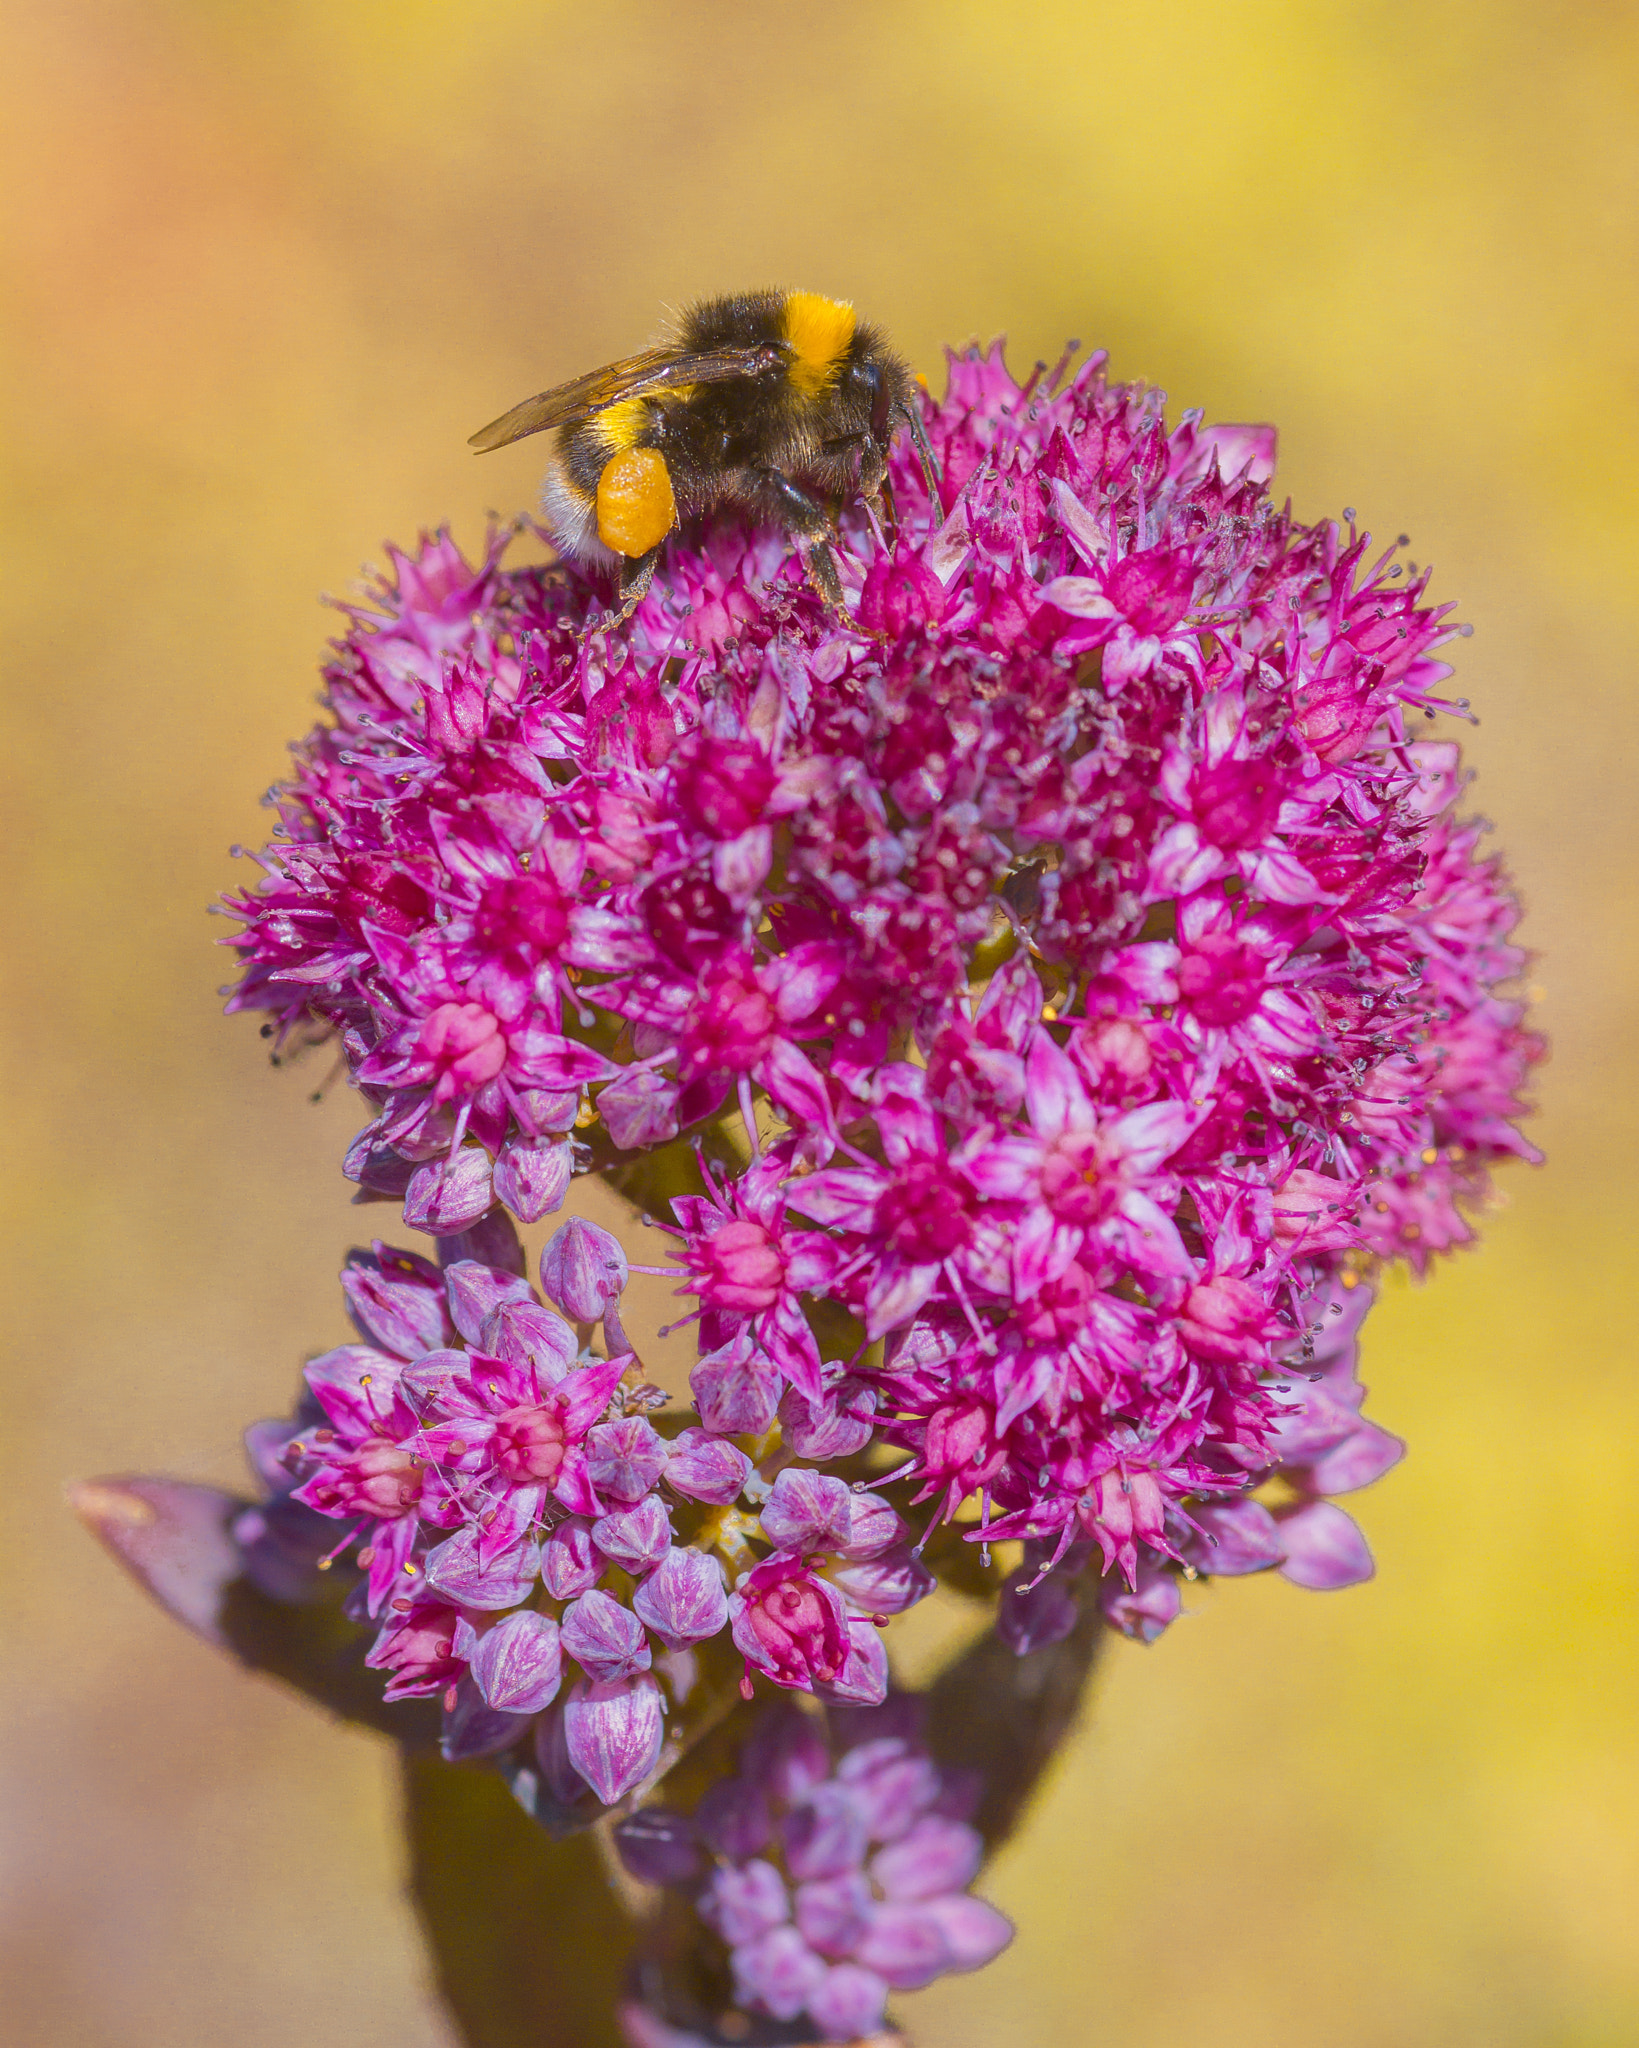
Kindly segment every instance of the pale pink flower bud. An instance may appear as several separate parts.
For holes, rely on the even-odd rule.
[[[561,1208],[573,1173],[573,1147],[567,1139],[526,1139],[518,1136],[503,1147],[496,1159],[493,1176],[494,1197],[525,1223],[532,1223]]]
[[[761,1531],[776,1548],[798,1553],[834,1551],[849,1542],[853,1499],[845,1481],[807,1468],[788,1467],[780,1471],[760,1515]]]
[[[219,1489],[157,1478],[109,1478],[76,1483],[67,1490],[70,1507],[109,1551],[170,1614],[207,1640],[223,1645],[219,1619],[224,1590],[241,1572],[240,1553],[228,1527],[241,1502]]]
[[[880,1975],[853,1962],[841,1962],[828,1970],[823,1981],[808,1996],[807,2009],[812,2020],[830,2040],[851,2041],[875,2036],[883,2026],[888,1985]]]
[[[774,1422],[783,1379],[773,1363],[743,1332],[722,1348],[701,1358],[691,1371],[690,1382],[702,1422],[710,1430],[724,1435],[761,1434]]]
[[[649,1669],[652,1654],[638,1617],[607,1593],[597,1588],[588,1590],[566,1609],[561,1626],[561,1646],[594,1681],[607,1682],[627,1679]]]
[[[650,1494],[631,1507],[618,1510],[595,1521],[592,1526],[592,1539],[603,1555],[630,1572],[642,1573],[666,1556],[672,1540],[672,1530],[665,1507],[657,1496]]]
[[[406,1189],[402,1216],[408,1228],[443,1237],[466,1231],[487,1215],[494,1202],[491,1162],[481,1146],[465,1145],[452,1157],[440,1157],[417,1168]]]
[[[559,1316],[530,1300],[504,1300],[485,1321],[478,1348],[509,1362],[532,1366],[544,1385],[560,1380],[578,1355],[579,1348],[573,1330]]]
[[[594,1546],[590,1524],[582,1518],[572,1518],[557,1525],[548,1536],[542,1551],[541,1577],[547,1591],[554,1599],[570,1600],[595,1585],[605,1570],[605,1561]]]
[[[569,1760],[605,1806],[614,1804],[643,1781],[658,1763],[663,1740],[663,1709],[660,1688],[652,1677],[646,1673],[613,1682],[580,1681],[569,1695],[564,1708],[564,1732]]]
[[[938,1921],[924,1904],[879,1904],[873,1912],[870,1926],[855,1952],[860,1963],[877,1973],[891,1988],[902,1991],[921,1988],[951,1968],[950,1950]]]
[[[620,1151],[634,1151],[665,1142],[678,1134],[677,1109],[679,1085],[651,1068],[626,1072],[607,1085],[598,1095],[597,1108],[613,1144]]]
[[[754,1859],[742,1864],[720,1866],[700,1899],[699,1912],[731,1945],[749,1942],[790,1919],[790,1900],[779,1871],[764,1859]]]
[[[801,1934],[817,1952],[830,1956],[849,1956],[867,1931],[873,1904],[871,1886],[857,1869],[802,1884],[795,1892],[795,1920]]]
[[[854,1618],[848,1622],[848,1649],[841,1669],[828,1681],[816,1680],[814,1689],[821,1698],[843,1705],[869,1707],[880,1705],[886,1697],[889,1683],[888,1661],[882,1631],[865,1620]]]
[[[690,1427],[673,1439],[664,1475],[667,1485],[688,1498],[723,1506],[737,1499],[752,1469],[751,1460],[733,1444],[702,1429]]]
[[[543,1614],[526,1609],[509,1614],[480,1638],[469,1659],[473,1678],[488,1707],[526,1716],[543,1710],[557,1695],[561,1681],[561,1660],[558,1623]]]
[[[870,1860],[870,1875],[888,1899],[918,1902],[946,1892],[964,1890],[978,1873],[984,1844],[976,1831],[962,1823],[929,1814],[918,1821],[898,1840],[882,1849]]]
[[[871,1492],[857,1493],[850,1491],[851,1506],[847,1542],[841,1546],[844,1557],[857,1560],[875,1557],[901,1541],[907,1533],[904,1522],[883,1496]]]
[[[793,1878],[800,1882],[835,1877],[857,1869],[863,1861],[868,1838],[865,1818],[845,1786],[831,1782],[820,1785],[809,1798],[786,1815],[781,1828],[786,1864]]]
[[[854,1607],[869,1615],[891,1616],[904,1612],[935,1590],[937,1582],[933,1573],[907,1543],[902,1543],[874,1558],[838,1563],[829,1568],[827,1575]]]
[[[602,1316],[606,1302],[619,1296],[628,1278],[628,1259],[618,1240],[605,1229],[575,1216],[558,1228],[542,1251],[540,1263],[541,1284],[549,1300],[576,1322],[591,1322]]]
[[[1284,1555],[1278,1570],[1293,1583],[1314,1590],[1332,1590],[1371,1579],[1376,1569],[1368,1547],[1358,1527],[1343,1510],[1325,1501],[1315,1501],[1277,1515]]]
[[[457,1330],[469,1345],[478,1345],[487,1319],[504,1303],[535,1304],[527,1281],[472,1260],[461,1260],[444,1266],[444,1278],[450,1314]]]
[[[945,1941],[949,1958],[946,1968],[953,1972],[971,1971],[983,1967],[1011,1943],[1015,1931],[1011,1922],[986,1901],[959,1893],[925,1901],[921,1909],[933,1919]]]
[[[859,1745],[843,1757],[836,1775],[862,1816],[871,1838],[879,1843],[897,1839],[941,1797],[942,1785],[939,1771],[932,1761],[901,1737],[887,1736]]]
[[[671,1649],[679,1649],[714,1636],[727,1624],[728,1609],[722,1571],[715,1559],[694,1548],[671,1548],[633,1592],[633,1606],[638,1618]]]
[[[1213,1576],[1241,1575],[1266,1569],[1280,1562],[1283,1542],[1273,1517],[1261,1503],[1247,1498],[1194,1507],[1189,1512],[1202,1533],[1185,1544],[1186,1555],[1197,1568]]]
[[[404,1359],[413,1359],[447,1344],[454,1333],[447,1312],[443,1277],[438,1268],[417,1255],[376,1241],[370,1251],[351,1251],[340,1279],[350,1316],[365,1339]]]
[[[825,1979],[826,1968],[793,1927],[780,1926],[746,1946],[735,1946],[731,1954],[737,1998],[762,2008],[777,2019],[790,2020],[800,2013]]]
[[[668,1462],[669,1447],[644,1416],[631,1416],[595,1426],[588,1434],[586,1446],[591,1482],[600,1496],[627,1504],[641,1500],[660,1478]]]
[[[863,1448],[872,1439],[876,1392],[850,1387],[844,1400],[828,1388],[820,1401],[811,1401],[795,1387],[788,1387],[779,1402],[779,1416],[786,1443],[797,1456],[822,1461],[844,1458]]]
[[[488,1611],[503,1610],[517,1605],[527,1597],[539,1574],[540,1544],[534,1541],[523,1542],[485,1563],[481,1553],[482,1531],[475,1525],[467,1526],[430,1551],[424,1563],[426,1585],[457,1605]]]
[[[1325,1495],[1348,1493],[1372,1483],[1402,1459],[1406,1448],[1403,1440],[1363,1418],[1358,1420],[1345,1437],[1290,1475],[1305,1491]]]

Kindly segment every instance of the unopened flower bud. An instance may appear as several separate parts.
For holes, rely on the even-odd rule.
[[[547,1591],[554,1599],[569,1600],[595,1585],[605,1570],[604,1559],[594,1546],[590,1525],[585,1519],[576,1517],[560,1523],[551,1531],[542,1549],[541,1577]]]
[[[720,1865],[700,1900],[700,1915],[731,1944],[747,1943],[790,1919],[790,1900],[783,1880],[773,1864],[759,1858],[739,1864]]]
[[[1201,1533],[1190,1538],[1184,1549],[1191,1563],[1211,1576],[1236,1576],[1255,1572],[1275,1566],[1282,1557],[1282,1539],[1273,1517],[1260,1502],[1245,1498],[1223,1502],[1209,1503],[1191,1509],[1191,1517]]]
[[[566,1609],[561,1626],[561,1645],[593,1680],[605,1682],[626,1679],[649,1669],[652,1655],[642,1626],[632,1611],[598,1588],[588,1590]]]
[[[549,1300],[576,1322],[591,1322],[602,1316],[606,1302],[620,1295],[628,1279],[628,1259],[618,1240],[606,1230],[579,1217],[572,1217],[551,1236],[540,1257],[540,1282]]]
[[[750,1459],[733,1444],[702,1429],[690,1427],[672,1440],[671,1453],[665,1468],[665,1483],[677,1492],[695,1500],[724,1506],[737,1499],[752,1468]]]
[[[616,1849],[626,1870],[641,1882],[658,1885],[683,1884],[698,1874],[701,1864],[694,1820],[672,1809],[650,1803],[617,1821],[612,1832]]]
[[[480,1638],[469,1660],[473,1678],[487,1705],[514,1714],[533,1714],[545,1708],[556,1697],[561,1681],[561,1660],[558,1623],[534,1610],[525,1609],[507,1615]]]
[[[475,1526],[467,1526],[429,1552],[423,1569],[427,1586],[457,1605],[488,1611],[503,1610],[517,1605],[527,1597],[539,1574],[540,1546],[535,1540],[521,1543],[486,1562],[482,1554],[482,1532]]]
[[[670,1548],[635,1590],[632,1604],[639,1619],[671,1649],[680,1649],[715,1636],[728,1620],[727,1597],[720,1565],[702,1551],[691,1548]]]
[[[704,1427],[719,1434],[761,1434],[773,1423],[779,1403],[783,1378],[771,1360],[743,1333],[721,1348],[701,1358],[691,1372],[690,1383]]]
[[[811,1469],[788,1467],[780,1471],[760,1515],[761,1530],[773,1546],[796,1553],[838,1550],[848,1543],[851,1531],[852,1497],[848,1485],[840,1479]]]
[[[573,1151],[570,1141],[556,1138],[526,1139],[519,1137],[506,1144],[496,1158],[493,1179],[494,1198],[525,1223],[532,1223],[561,1208],[572,1177]]]
[[[369,1251],[351,1251],[340,1278],[349,1313],[364,1339],[402,1358],[414,1359],[449,1342],[454,1332],[447,1311],[443,1277],[438,1268],[420,1256],[377,1241]]]
[[[1284,1553],[1279,1569],[1282,1575],[1298,1585],[1315,1590],[1332,1590],[1371,1579],[1376,1569],[1363,1535],[1346,1512],[1326,1501],[1315,1501],[1276,1515]]]
[[[472,1260],[462,1260],[444,1266],[445,1287],[451,1317],[459,1334],[471,1345],[477,1346],[487,1319],[504,1303],[535,1304],[527,1281]]]
[[[645,1673],[613,1682],[581,1681],[572,1691],[564,1707],[564,1732],[569,1760],[603,1803],[611,1806],[643,1781],[658,1763],[663,1739],[663,1713],[660,1689],[654,1678]]]
[[[405,1192],[403,1214],[407,1227],[442,1237],[468,1230],[487,1214],[494,1202],[490,1159],[481,1146],[465,1145],[452,1158],[442,1157],[418,1167]]]
[[[641,1414],[594,1426],[587,1438],[588,1471],[599,1497],[627,1504],[638,1502],[650,1491],[666,1468],[670,1448]]]
[[[632,1507],[620,1509],[593,1522],[592,1539],[603,1555],[632,1573],[642,1573],[666,1556],[672,1540],[672,1530],[665,1507],[658,1497],[650,1493]]]
[[[896,1841],[882,1848],[870,1862],[870,1875],[886,1897],[896,1900],[922,1900],[946,1892],[964,1890],[977,1874],[982,1858],[983,1843],[977,1832],[965,1824],[929,1814],[923,1817]]]

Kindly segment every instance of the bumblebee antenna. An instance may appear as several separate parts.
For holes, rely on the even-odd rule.
[[[929,440],[919,407],[910,402],[898,407],[909,427],[930,496],[943,513],[941,473]]]

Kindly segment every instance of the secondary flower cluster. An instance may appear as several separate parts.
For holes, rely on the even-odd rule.
[[[730,523],[676,546],[628,630],[600,636],[597,577],[571,565],[505,568],[499,542],[475,568],[437,537],[355,611],[326,673],[331,720],[301,746],[262,884],[234,901],[244,971],[232,1007],[266,1010],[277,1034],[333,1029],[374,1114],[347,1171],[437,1237],[474,1227],[498,1201],[527,1221],[553,1211],[596,1140],[612,1162],[697,1136],[711,1140],[702,1192],[676,1202],[679,1276],[700,1302],[699,1438],[668,1446],[642,1414],[612,1413],[622,1374],[540,1333],[511,1336],[507,1301],[480,1290],[453,1326],[495,1366],[427,1366],[400,1349],[389,1402],[381,1365],[325,1367],[331,1428],[385,1446],[311,1476],[306,1497],[450,1533],[425,1567],[431,1595],[398,1611],[379,1658],[423,1684],[503,1659],[447,1619],[543,1540],[540,1518],[626,1518],[611,1563],[643,1580],[675,1552],[662,1487],[689,1500],[697,1453],[728,1488],[727,1437],[770,1430],[816,1466],[883,1441],[936,1514],[977,1500],[976,1538],[1026,1538],[1031,1578],[1095,1547],[1120,1625],[1152,1634],[1177,1604],[1177,1571],[1277,1565],[1302,1584],[1341,1584],[1371,1568],[1351,1523],[1321,1498],[1373,1477],[1398,1447],[1362,1418],[1345,1343],[1372,1262],[1460,1244],[1497,1158],[1532,1155],[1512,1125],[1535,1043],[1512,996],[1514,902],[1458,806],[1457,748],[1413,733],[1446,704],[1438,647],[1455,630],[1394,559],[1330,522],[1303,528],[1269,501],[1270,430],[1166,425],[1157,393],[1108,384],[1096,359],[1061,388],[973,354],[926,417],[944,481],[936,504],[904,450],[891,463],[892,530],[868,507],[844,519],[845,618],[822,607],[781,537]],[[869,1638],[798,1559],[850,1551],[812,1484],[814,1518],[733,1593],[735,1641],[780,1682],[835,1683]],[[583,1704],[653,1684],[612,1649],[583,1662]],[[397,1526],[370,1545],[378,1587],[414,1557]],[[1277,1513],[1249,1497],[1277,1469],[1302,1483]],[[687,1563],[689,1598],[717,1611],[701,1565]],[[544,1622],[509,1635],[547,1659]],[[447,1356],[446,1325],[416,1333]]]
[[[445,1267],[381,1243],[351,1256],[341,1282],[361,1342],[329,1351],[306,1366],[307,1397],[294,1422],[253,1431],[253,1455],[283,1503],[348,1525],[330,1555],[353,1549],[364,1572],[353,1602],[380,1630],[365,1662],[387,1674],[385,1697],[443,1696],[446,1755],[491,1755],[531,1738],[566,1802],[586,1786],[611,1805],[652,1773],[662,1751],[666,1686],[685,1698],[695,1679],[686,1653],[727,1631],[746,1665],[779,1686],[867,1704],[885,1696],[886,1662],[875,1621],[910,1606],[934,1585],[885,1498],[789,1460],[789,1450],[768,1439],[760,1468],[728,1436],[694,1425],[663,1434],[648,1417],[659,1391],[640,1382],[618,1318],[627,1261],[611,1234],[578,1219],[561,1226],[541,1256],[544,1306],[525,1278],[515,1232],[500,1218],[475,1243],[449,1240]],[[259,1507],[238,1532],[259,1578],[289,1562],[278,1508]],[[599,1322],[610,1356],[598,1354],[580,1336]],[[563,1691],[568,1662],[580,1673]]]
[[[876,1713],[833,1718],[835,1758],[814,1719],[786,1706],[764,1710],[745,1744],[736,1774],[715,1781],[691,1815],[651,1804],[616,1825],[615,1842],[628,1871],[644,1882],[687,1889],[700,1918],[726,1946],[737,2005],[784,2022],[805,2016],[826,2040],[851,2041],[878,2033],[889,1991],[921,1988],[944,1974],[981,1967],[1008,1945],[1013,1929],[1001,1914],[966,1891],[981,1865],[982,1839],[967,1822],[978,1787],[933,1763],[917,1741],[915,1697],[897,1694]],[[642,2013],[626,2016],[630,2038],[645,2041]]]

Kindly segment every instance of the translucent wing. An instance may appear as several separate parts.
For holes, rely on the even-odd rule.
[[[583,418],[621,399],[641,396],[649,392],[703,383],[718,383],[760,373],[785,361],[785,352],[778,343],[764,343],[689,354],[670,348],[656,348],[607,366],[524,401],[469,438],[472,448],[485,453],[538,432]]]

